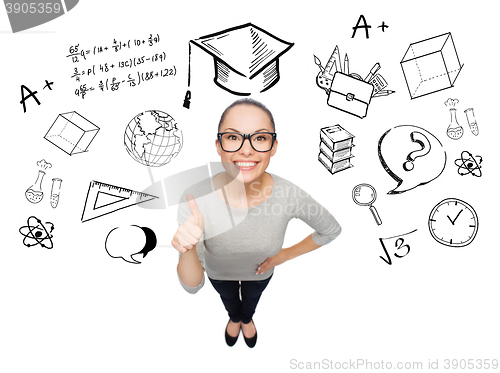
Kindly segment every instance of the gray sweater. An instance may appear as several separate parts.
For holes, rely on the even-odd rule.
[[[315,230],[312,235],[314,242],[319,245],[328,244],[340,234],[341,228],[335,218],[321,205],[308,194],[294,184],[276,175],[271,174],[274,181],[272,192],[269,198],[260,204],[246,209],[236,209],[226,204],[215,191],[212,184],[212,179],[208,178],[188,188],[182,198],[178,210],[178,224],[182,224],[192,215],[186,200],[186,195],[191,194],[195,197],[198,206],[204,218],[204,233],[196,247],[198,258],[209,278],[219,280],[236,280],[243,281],[262,280],[272,276],[274,268],[260,275],[254,275],[259,265],[269,257],[276,255],[282,248],[288,222],[293,218],[301,219]],[[197,287],[189,287],[179,279],[184,289],[190,293],[196,293],[204,284],[204,277]]]

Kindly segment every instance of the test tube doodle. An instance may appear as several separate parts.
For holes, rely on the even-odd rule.
[[[50,203],[52,207],[52,208],[56,208],[58,206],[60,191],[62,180],[58,178],[53,178],[52,181],[52,186],[50,199]]]
[[[476,137],[479,133],[477,122],[475,117],[473,108],[469,108],[464,111],[464,112],[466,115],[467,121],[469,125],[471,131]]]

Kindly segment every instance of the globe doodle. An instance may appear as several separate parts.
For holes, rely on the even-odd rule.
[[[130,156],[138,162],[144,165],[154,167],[162,166],[168,163],[179,154],[183,144],[182,131],[177,128],[177,124],[171,116],[161,111],[155,110],[149,110],[136,115],[127,125],[124,136],[124,144]]]

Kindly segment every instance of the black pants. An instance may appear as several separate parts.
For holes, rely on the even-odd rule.
[[[272,276],[264,280],[250,281],[230,281],[209,279],[215,289],[219,294],[231,320],[236,323],[241,321],[246,324],[250,323],[255,310],[262,293],[267,286]],[[240,287],[241,289],[241,298],[240,295]]]

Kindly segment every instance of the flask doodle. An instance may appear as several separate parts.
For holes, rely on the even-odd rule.
[[[406,125],[399,125],[388,130],[380,137],[378,145],[378,155],[381,163],[384,169],[398,184],[394,189],[388,192],[388,194],[395,194],[402,193],[428,183],[440,176],[444,169],[446,164],[446,153],[441,143],[433,134],[422,128],[416,126]]]

